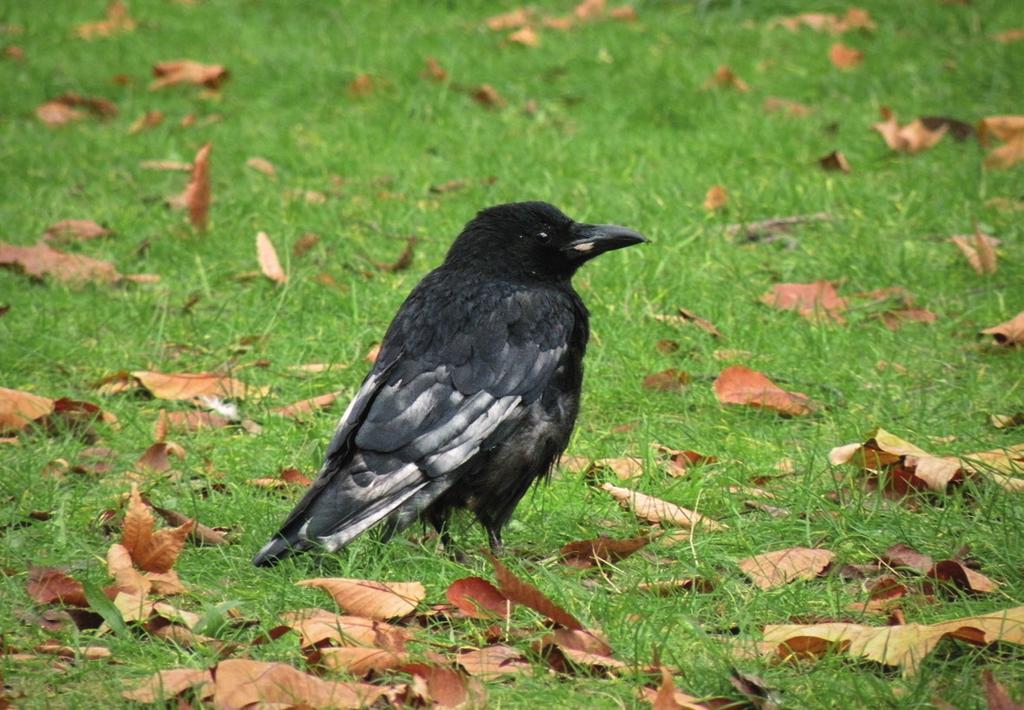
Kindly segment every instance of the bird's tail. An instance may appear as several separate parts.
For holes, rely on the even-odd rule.
[[[253,557],[252,563],[257,566],[272,566],[282,559],[294,553],[309,549],[311,546],[309,542],[298,537],[290,539],[279,532]]]

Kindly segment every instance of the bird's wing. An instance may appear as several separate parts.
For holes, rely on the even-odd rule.
[[[456,470],[478,452],[496,445],[519,421],[525,406],[543,394],[570,344],[573,322],[572,309],[551,308],[551,303],[536,303],[538,296],[521,290],[488,293],[477,301],[469,319],[461,302],[423,303],[411,297],[395,319],[383,342],[378,362],[347,409],[328,448],[321,473],[282,526],[281,537],[323,540],[330,547],[338,547],[387,515],[429,483]]]

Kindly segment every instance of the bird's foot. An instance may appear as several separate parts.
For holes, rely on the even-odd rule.
[[[500,558],[504,553],[504,548],[500,533],[498,530],[492,529],[487,530],[490,547],[493,555]]]

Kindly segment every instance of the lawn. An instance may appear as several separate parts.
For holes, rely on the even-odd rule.
[[[994,427],[990,416],[1024,413],[1024,348],[1001,346],[979,332],[1024,312],[1024,167],[985,167],[988,146],[947,133],[933,147],[914,153],[891,150],[873,126],[887,105],[903,125],[925,115],[976,123],[984,117],[1024,113],[1024,41],[998,41],[999,33],[1024,27],[1024,5],[996,0],[892,2],[860,0],[876,26],[837,33],[777,26],[776,19],[804,12],[846,13],[847,5],[828,2],[637,1],[633,21],[603,15],[578,21],[567,31],[544,26],[543,18],[572,15],[574,2],[532,3],[538,46],[523,45],[485,23],[512,3],[314,2],[310,0],[132,0],[133,28],[85,39],[74,28],[104,18],[103,0],[51,0],[0,7],[1,242],[28,247],[60,219],[92,219],[114,232],[101,239],[55,243],[57,249],[113,262],[121,274],[156,274],[159,282],[76,283],[0,269],[0,387],[97,403],[119,424],[92,423],[92,436],[59,424],[6,433],[0,448],[0,628],[3,693],[17,708],[110,707],[141,680],[161,669],[215,665],[216,644],[180,644],[136,628],[104,634],[46,620],[25,587],[31,566],[61,568],[93,590],[111,584],[104,556],[120,536],[121,511],[133,481],[152,503],[227,529],[230,545],[185,547],[175,567],[188,592],[169,601],[202,615],[229,603],[248,622],[206,626],[234,655],[308,668],[294,633],[257,644],[292,609],[335,606],[324,592],[294,584],[317,576],[423,582],[427,609],[460,577],[494,578],[482,530],[465,517],[453,534],[470,553],[464,563],[444,554],[418,526],[385,546],[366,535],[338,554],[299,556],[267,571],[249,563],[303,490],[252,485],[289,467],[313,477],[337,419],[369,368],[366,357],[411,287],[440,261],[459,228],[485,205],[530,199],[550,201],[578,220],[629,225],[652,243],[601,257],[574,280],[593,316],[581,415],[567,454],[593,459],[639,457],[644,473],[625,482],[602,467],[585,475],[564,466],[523,500],[505,534],[508,566],[605,638],[623,669],[578,664],[553,673],[531,645],[547,631],[543,616],[518,607],[501,638],[529,657],[528,672],[484,681],[488,707],[647,707],[639,688],[658,688],[657,663],[670,668],[678,688],[698,697],[743,699],[729,682],[732,668],[759,675],[792,708],[986,706],[981,673],[989,669],[1016,699],[1024,697],[1024,648],[1009,642],[984,647],[946,638],[911,673],[839,652],[794,663],[746,653],[768,625],[844,621],[880,626],[891,620],[927,624],[1008,609],[1024,604],[1024,496],[978,475],[948,488],[893,497],[854,465],[830,465],[829,452],[883,428],[933,454],[956,456],[1024,443],[1024,428]],[[270,393],[238,402],[242,416],[260,425],[168,433],[185,455],[160,472],[139,465],[161,413],[192,407],[133,391],[103,394],[96,384],[120,371],[227,374]],[[873,563],[897,543],[942,560],[962,560],[996,584],[990,592],[951,586],[894,600],[895,616],[852,611],[875,577],[851,579],[844,566]],[[563,564],[561,546],[602,535],[628,539],[654,530],[599,488],[606,481],[698,510],[728,528],[658,539],[627,559],[584,570]],[[800,417],[719,402],[711,384],[724,368],[743,364],[816,401],[815,411]],[[828,549],[836,558],[821,575],[762,590],[737,567],[745,557],[793,547]],[[422,622],[409,654],[416,660],[493,642],[487,621],[440,617]],[[205,231],[165,201],[185,189],[189,172],[144,168],[143,161],[190,161],[209,142],[212,201]],[[849,307],[837,317],[805,318],[758,300],[777,284],[830,280]],[[230,74],[215,90],[186,83],[150,91],[154,64],[183,58],[225,67]],[[69,92],[113,101],[118,113],[46,126],[36,107]],[[978,274],[948,237],[979,231],[1000,238],[996,273]],[[817,212],[826,215],[783,234],[736,235],[729,225]],[[856,296],[899,285],[935,320],[886,325],[884,313],[906,307],[902,297]],[[289,279],[282,285],[259,274],[256,233],[270,236]],[[717,460],[678,473],[651,444],[697,451]],[[108,659],[63,658],[35,651],[51,638],[71,647],[103,646]],[[337,391],[335,404],[292,419],[271,409]],[[689,374],[688,385],[662,390],[644,386],[644,377],[671,368]],[[703,579],[704,587],[658,596],[639,585],[682,578]],[[837,41],[864,53],[857,65],[839,69],[828,56]],[[89,447],[107,448],[105,470],[74,471]],[[715,324],[722,337],[671,318],[681,306]],[[748,507],[754,487],[769,491],[775,511]],[[850,171],[824,170],[818,160],[838,149]],[[727,191],[724,207],[707,209],[705,195],[716,184]],[[798,102],[805,110],[766,111],[770,96]],[[486,83],[502,98],[489,106],[472,96]],[[137,118],[162,111],[162,123],[132,132]],[[428,56],[446,71],[440,80],[422,76]],[[382,672],[374,682],[408,682],[409,674]],[[254,156],[270,162],[273,176],[246,165]],[[310,362],[336,365],[318,373],[294,368]],[[710,79],[726,65],[741,82]],[[414,236],[410,263],[394,265]]]

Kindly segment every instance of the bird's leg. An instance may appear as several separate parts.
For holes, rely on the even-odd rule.
[[[500,528],[488,526],[486,529],[491,550],[495,556],[499,556],[503,554],[503,545]]]
[[[444,552],[453,558],[456,562],[465,563],[465,555],[457,548],[453,539],[449,531],[448,518],[446,514],[432,509],[427,515],[427,519],[437,532]]]

